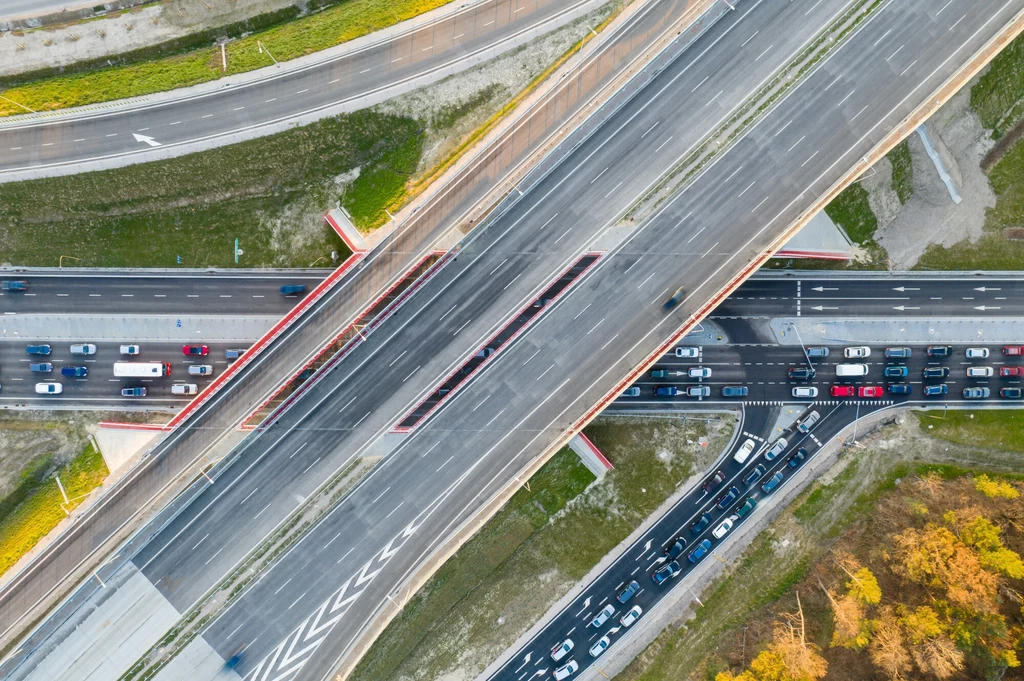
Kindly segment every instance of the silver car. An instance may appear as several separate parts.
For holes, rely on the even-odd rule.
[[[87,343],[83,344],[74,344],[70,346],[70,354],[78,356],[86,356],[95,354],[97,350],[97,346],[94,344]]]

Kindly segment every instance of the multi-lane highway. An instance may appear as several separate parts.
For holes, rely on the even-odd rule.
[[[842,49],[678,198],[609,253],[574,287],[397,448],[351,495],[213,624],[203,637],[226,657],[247,646],[239,671],[272,673],[283,658],[304,678],[324,678],[358,638],[369,617],[388,605],[395,587],[437,544],[608,393],[741,268],[772,243],[775,235],[821,192],[1017,12],[1020,4],[976,3],[973,11],[956,17],[913,3],[885,5]],[[442,376],[477,349],[559,269],[589,248],[601,226],[698,138],[709,111],[724,116],[755,86],[841,9],[842,2],[821,2],[811,8],[767,1],[743,6],[707,33],[692,54],[669,67],[545,180],[461,249],[459,254],[275,425],[247,444],[240,462],[229,469],[134,559],[136,565],[178,609],[190,603],[285,515],[299,498],[388,428]],[[896,69],[871,45],[892,40],[910,61]],[[690,294],[676,312],[665,314],[662,302],[681,283]],[[697,92],[713,73],[722,84],[681,101],[664,93]],[[243,505],[255,494],[264,505],[255,518]],[[837,82],[845,93],[842,105],[829,106]],[[803,143],[808,153],[799,164],[790,154]],[[317,655],[320,643],[332,654]]]
[[[412,20],[404,30],[388,31],[385,38],[360,40],[352,49],[343,48],[328,57],[316,57],[236,78],[236,82],[216,83],[191,90],[148,96],[126,105],[89,107],[57,114],[29,114],[0,122],[0,181],[73,173],[189,153],[281,130],[292,124],[360,108],[468,68],[583,15],[602,4],[602,0],[483,0],[454,7],[430,21]]]

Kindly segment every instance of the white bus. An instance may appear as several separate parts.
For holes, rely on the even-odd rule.
[[[171,366],[169,362],[115,362],[113,366],[114,375],[118,377],[156,377],[169,376],[171,373]]]

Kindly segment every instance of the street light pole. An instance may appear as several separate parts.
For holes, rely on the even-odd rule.
[[[813,369],[813,365],[811,361],[807,352],[806,347],[803,343],[798,330],[794,322],[790,322],[790,326],[793,330],[795,332],[804,354],[806,360],[809,367]]]
[[[260,40],[257,40],[258,51],[261,55],[264,52],[266,52],[273,62],[275,66],[279,68],[280,66],[279,62],[275,59],[268,49],[264,46]]]

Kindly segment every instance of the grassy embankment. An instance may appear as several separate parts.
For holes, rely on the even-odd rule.
[[[63,499],[55,481],[49,473],[52,466],[49,458],[43,458],[23,473],[20,482],[12,492],[0,502],[0,574],[4,573],[23,555],[31,549],[66,516],[61,507]],[[83,497],[100,485],[109,472],[99,451],[90,444],[72,461],[56,470],[71,502],[65,506],[70,511],[83,501]]]
[[[929,246],[916,267],[923,269],[956,270],[988,269],[993,270],[1020,270],[1024,261],[1024,240],[1009,240],[1004,235],[1004,230],[1024,226],[1024,146],[1018,142],[1012,146],[989,171],[990,182],[996,195],[996,206],[987,212],[986,220],[981,237],[974,244],[965,240],[950,247]],[[992,137],[1001,139],[1024,119],[1024,37],[1018,37],[992,61],[989,69],[971,89],[970,96],[972,106],[979,116],[984,127],[992,130]]]
[[[449,673],[471,678],[525,630],[666,499],[680,483],[715,457],[729,437],[729,428],[716,420],[706,448],[696,442],[708,430],[703,421],[601,419],[588,427],[586,433],[616,466],[598,483],[587,488],[594,479],[568,448],[558,453],[506,505],[429,580],[379,638],[353,674],[354,681],[407,677],[440,678]]]
[[[807,616],[819,618],[817,625],[826,645],[831,632],[829,612],[808,604],[817,585],[803,581],[833,552],[842,537],[867,530],[880,498],[893,494],[909,479],[935,471],[948,478],[964,474],[965,470],[991,471],[1004,475],[1019,470],[1019,455],[1024,452],[1024,437],[1020,429],[1021,413],[981,410],[974,412],[951,411],[943,417],[927,412],[917,413],[905,426],[890,426],[864,441],[865,447],[846,452],[843,467],[827,484],[816,484],[776,518],[702,598],[704,605],[684,627],[667,629],[616,678],[625,681],[663,681],[669,679],[711,679],[726,667],[749,663],[757,652],[757,643],[771,637],[771,622],[779,612],[796,610],[793,590],[798,584]],[[840,673],[843,662],[837,662],[833,670]],[[862,666],[851,665],[849,669],[863,671]]]
[[[63,68],[65,74],[37,78],[32,74],[0,80],[0,95],[11,101],[0,100],[0,117],[25,113],[25,107],[35,111],[51,110],[109,101],[189,86],[272,65],[270,54],[279,61],[285,61],[331,47],[417,16],[452,0],[344,0],[326,9],[306,17],[294,18],[296,10],[284,10],[191,37],[120,56],[115,66],[106,66],[106,59]],[[243,36],[227,44],[228,69],[223,71],[220,50],[211,44],[218,35]],[[248,33],[266,23],[278,23],[272,27]],[[196,50],[196,39],[203,39],[204,45]],[[267,49],[261,54],[257,41]]]
[[[422,152],[423,136],[420,124],[411,119],[359,111],[251,141],[183,157],[93,173],[0,185],[0,262],[31,266],[56,266],[61,254],[75,257],[63,265],[103,267],[175,267],[235,266],[233,248],[237,237],[244,252],[237,265],[247,267],[328,265],[332,249],[343,258],[348,254],[339,238],[321,220],[321,212],[334,203],[340,192],[337,176],[359,169],[358,177],[344,190],[342,202],[360,227],[374,227],[387,219],[385,209],[402,200],[409,175],[414,172]]]

